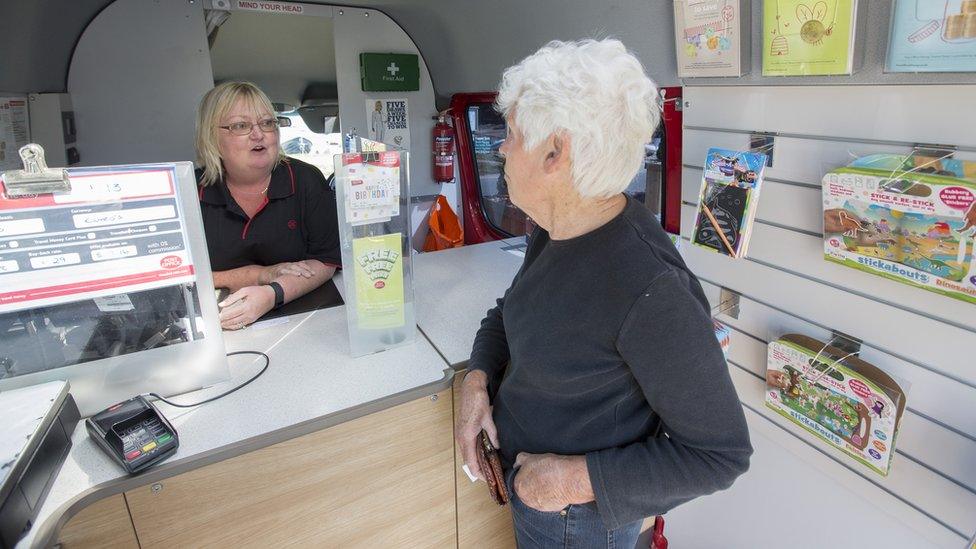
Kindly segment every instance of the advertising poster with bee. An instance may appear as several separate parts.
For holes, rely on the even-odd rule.
[[[674,0],[675,30],[678,73],[679,77],[717,77],[740,76],[748,70],[749,60],[748,48],[750,40],[748,0]]]
[[[826,343],[798,334],[787,334],[768,345],[765,405],[884,477],[889,473],[899,423],[906,404],[905,392],[892,378],[876,367]]]
[[[708,151],[704,167],[698,210],[691,242],[706,249],[737,258],[745,257],[756,211],[767,158],[766,154],[713,148]]]
[[[763,76],[798,76],[851,74],[853,70],[855,27],[855,16],[858,0],[766,0],[763,4]]]
[[[367,138],[403,150],[410,150],[409,118],[408,113],[408,102],[406,98],[396,98],[374,99],[366,98]]]
[[[357,238],[352,241],[354,264],[354,273],[356,293],[356,310],[360,328],[377,329],[394,328],[403,326],[405,321],[404,278],[401,252],[403,235],[398,233]]]
[[[897,0],[893,8],[886,70],[890,72],[976,72],[976,0]]]

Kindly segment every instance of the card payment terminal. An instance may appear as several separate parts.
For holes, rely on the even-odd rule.
[[[167,458],[176,452],[179,444],[177,433],[168,421],[148,399],[141,395],[126,401],[116,404],[86,420],[86,427],[92,439],[130,474],[137,473]]]

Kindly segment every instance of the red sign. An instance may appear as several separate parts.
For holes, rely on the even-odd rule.
[[[182,260],[179,256],[173,255],[163,257],[160,261],[160,266],[165,269],[172,269],[180,267],[182,264]]]
[[[971,191],[962,187],[947,187],[941,191],[939,196],[943,203],[952,208],[962,210],[968,209],[976,199]]]
[[[871,397],[872,393],[869,387],[861,381],[857,379],[852,379],[848,382],[850,387],[858,397],[865,398]]]

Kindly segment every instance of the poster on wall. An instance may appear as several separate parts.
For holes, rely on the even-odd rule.
[[[372,140],[384,143],[399,149],[409,150],[410,146],[408,103],[407,98],[381,99],[372,99],[366,98],[367,137]]]
[[[0,172],[24,168],[17,151],[29,142],[29,122],[27,106],[27,96],[0,96]]]
[[[717,77],[740,76],[749,70],[750,60],[749,47],[750,27],[749,0],[674,0],[677,64],[679,77]]]
[[[763,4],[763,76],[776,76],[846,75],[855,71],[857,62],[861,57],[856,49],[856,26],[859,0],[765,0]]]
[[[886,66],[887,72],[976,72],[976,0],[896,0],[892,12],[891,29]]]

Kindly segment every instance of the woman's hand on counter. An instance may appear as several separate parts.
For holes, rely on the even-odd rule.
[[[241,329],[254,322],[274,307],[275,292],[269,285],[245,287],[235,292],[218,304],[221,310],[219,317],[222,329],[233,330]]]
[[[263,268],[259,276],[258,284],[268,284],[282,276],[289,275],[307,278],[311,278],[315,273],[314,268],[305,261],[299,261],[297,262],[285,262]]]
[[[485,480],[485,476],[479,467],[476,453],[477,441],[482,429],[486,431],[492,443],[496,448],[500,447],[487,391],[487,376],[484,372],[477,370],[468,371],[461,383],[459,411],[455,425],[455,439],[458,445],[464,463],[470,472],[479,479]]]

